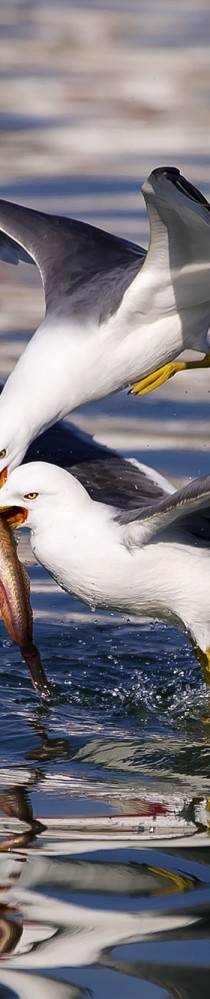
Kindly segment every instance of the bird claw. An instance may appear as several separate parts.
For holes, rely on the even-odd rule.
[[[186,367],[186,363],[182,362],[169,362],[139,381],[129,390],[129,394],[138,396],[146,394],[154,390]]]
[[[143,378],[133,385],[128,394],[140,396],[147,394],[160,386],[176,374],[184,370],[200,369],[210,367],[210,354],[207,354],[200,360],[185,362],[172,361],[155,370],[145,377]]]

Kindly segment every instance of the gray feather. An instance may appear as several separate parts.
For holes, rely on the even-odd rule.
[[[124,511],[117,515],[116,519],[123,526],[130,525],[132,534],[132,524],[145,525],[145,541],[148,540],[158,532],[165,529],[176,521],[182,527],[194,536],[205,539],[209,538],[210,534],[210,521],[208,521],[210,510],[210,474],[191,481],[186,486],[146,507],[143,505],[131,513]]]
[[[0,260],[14,265],[18,265],[19,261],[22,261],[34,265],[35,262],[29,254],[17,243],[12,239],[2,232],[0,232]]]
[[[64,317],[72,316],[81,319],[91,315],[100,323],[109,315],[113,314],[118,308],[125,292],[144,263],[146,251],[137,245],[106,232],[84,222],[47,214],[0,200],[0,229],[3,235],[0,251],[2,258],[8,260],[10,254],[12,262],[16,263],[14,246],[16,242],[18,258],[27,259],[31,256],[39,268],[44,286],[47,312],[60,314]]]
[[[83,434],[75,427],[68,423],[60,422],[51,427],[38,437],[30,446],[24,458],[24,462],[39,460],[48,461],[68,470],[82,483],[93,500],[110,505],[122,510],[135,510],[137,501],[143,505],[151,504],[151,500],[158,500],[166,495],[160,485],[139,468],[127,459],[123,458],[116,452],[97,443],[88,434]]]

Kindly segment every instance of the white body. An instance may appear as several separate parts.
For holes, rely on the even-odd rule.
[[[164,303],[151,307],[155,293],[152,283],[152,275],[146,287],[144,306],[145,312],[141,303],[141,311],[136,307],[131,316],[129,309],[131,296],[136,294],[135,285],[136,281],[141,302],[142,286],[144,291],[144,269],[126,294],[117,314],[99,326],[93,320],[84,327],[70,320],[50,321],[47,317],[36,332],[24,351],[6,384],[0,399],[1,442],[4,438],[4,420],[8,427],[14,423],[14,400],[15,406],[16,434],[22,430],[22,450],[18,460],[22,459],[28,445],[36,435],[77,407],[97,400],[133,384],[135,380],[173,359],[188,347],[205,352],[208,348],[207,333],[210,320],[210,306],[196,308],[192,316],[191,308],[184,310],[182,315],[177,314],[175,303],[164,313]],[[10,446],[10,472],[16,463],[17,438],[13,431],[13,441]],[[161,291],[157,287],[157,298]]]
[[[180,527],[178,521],[169,522],[172,501],[173,518],[179,516],[179,506],[171,499],[166,503],[169,515],[161,516],[158,511],[151,516],[128,520],[127,524],[120,524],[116,517],[116,510],[103,504],[92,501],[83,486],[67,471],[46,463],[36,462],[16,468],[1,489],[1,507],[18,506],[28,510],[26,523],[30,527],[32,548],[36,558],[66,591],[94,607],[107,608],[133,614],[145,614],[169,621],[186,630],[203,652],[210,647],[210,550],[209,545],[198,541]],[[190,507],[196,510],[196,499]],[[209,505],[209,491],[206,498]]]
[[[80,511],[76,503],[72,518],[72,509],[65,510],[65,519],[59,510],[51,525],[31,529],[31,546],[36,558],[65,590],[91,606],[116,610],[132,614],[142,614],[169,621],[180,628],[188,631],[204,651],[210,644],[210,550],[190,545],[188,536],[184,534],[167,539],[163,537],[140,547],[127,547],[123,542],[124,529],[114,522],[108,508],[89,500],[87,510]]]

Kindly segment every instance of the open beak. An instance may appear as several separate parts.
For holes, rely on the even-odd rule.
[[[0,506],[0,515],[7,524],[12,528],[16,528],[22,525],[26,520],[28,515],[28,511],[24,508],[13,506]]]
[[[27,520],[28,514],[28,510],[18,507],[12,506],[10,507],[0,507],[0,514],[6,522],[11,528],[15,528],[19,527]]]
[[[24,508],[12,505],[10,506],[1,505],[1,493],[0,495],[0,515],[7,524],[12,528],[18,527],[22,525],[26,520],[28,515],[28,511]],[[8,476],[8,469],[4,468],[0,474],[0,490],[4,485]]]

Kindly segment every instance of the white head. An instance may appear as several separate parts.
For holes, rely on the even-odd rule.
[[[0,511],[18,507],[18,511],[12,509],[9,521],[12,526],[18,526],[26,521],[31,530],[35,530],[40,526],[49,526],[50,523],[62,518],[62,509],[74,513],[91,502],[85,489],[70,473],[52,464],[43,462],[32,462],[18,467],[13,470],[0,491]]]

